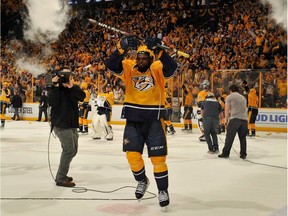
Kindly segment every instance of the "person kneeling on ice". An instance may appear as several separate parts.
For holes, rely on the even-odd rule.
[[[167,148],[167,140],[164,126],[165,106],[165,82],[175,75],[178,65],[164,50],[160,49],[157,45],[163,42],[158,38],[150,37],[145,40],[146,46],[141,46],[138,48],[139,42],[134,35],[122,37],[118,43],[116,49],[105,63],[108,69],[115,75],[121,78],[125,84],[125,95],[122,113],[122,117],[126,119],[123,141],[123,150],[126,154],[127,159],[134,177],[138,183],[135,193],[136,198],[140,201],[144,195],[149,185],[149,181],[145,173],[145,166],[142,154],[146,143],[147,151],[154,168],[154,176],[157,184],[159,204],[162,208],[169,205],[168,182],[168,170],[166,162]],[[125,55],[129,48],[137,49],[137,52],[136,60],[125,59]]]
[[[111,118],[112,106],[114,103],[114,95],[109,84],[107,84],[104,89],[105,89],[103,92],[99,93],[96,99],[97,112],[93,115],[92,120],[92,132],[93,130],[92,138],[95,139],[101,139],[101,137],[104,133],[104,138],[108,140],[113,140],[113,133],[112,128],[109,124]]]

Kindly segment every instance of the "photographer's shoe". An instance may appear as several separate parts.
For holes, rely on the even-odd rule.
[[[61,182],[56,182],[57,187],[58,186],[67,187],[74,187],[76,184],[74,182],[70,181],[63,181]]]
[[[245,158],[246,160],[246,155],[241,155],[240,158],[244,160]]]

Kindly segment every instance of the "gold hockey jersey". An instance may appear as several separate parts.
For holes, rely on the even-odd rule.
[[[11,92],[10,94],[10,89],[6,88],[7,94],[4,89],[5,88],[1,89],[0,101],[4,103],[10,103],[10,96]]]
[[[158,119],[164,117],[165,105],[165,82],[168,80],[164,76],[162,71],[163,67],[162,62],[158,60],[153,62],[150,67],[146,72],[139,72],[136,66],[136,61],[126,60],[122,60],[123,69],[123,73],[118,75],[125,83],[125,93],[124,106],[122,116],[127,119],[135,121],[146,121]]]
[[[248,107],[258,108],[258,97],[256,93],[256,91],[253,87],[252,89],[250,89],[248,96]]]
[[[209,92],[210,91],[203,90],[199,92],[197,96],[197,103],[198,107],[201,107],[202,102],[205,100]]]
[[[107,93],[101,92],[99,93],[97,97],[100,98],[104,99],[103,100],[103,107],[107,108],[111,108],[114,104],[114,93],[111,91]]]

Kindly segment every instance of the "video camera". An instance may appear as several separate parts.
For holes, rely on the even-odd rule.
[[[52,83],[52,78],[56,76],[60,77],[59,78],[58,82],[60,86],[65,83],[69,83],[70,73],[71,75],[70,70],[66,69],[62,69],[64,70],[53,70],[47,73],[46,76],[46,88],[48,88],[48,89],[52,87],[52,86],[58,84],[53,82]]]

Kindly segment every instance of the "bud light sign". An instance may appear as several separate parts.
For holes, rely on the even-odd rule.
[[[287,110],[273,109],[259,109],[259,111],[258,115],[256,119],[256,125],[258,126],[273,127],[277,126],[278,127],[287,127],[287,121],[288,119],[287,114]]]

